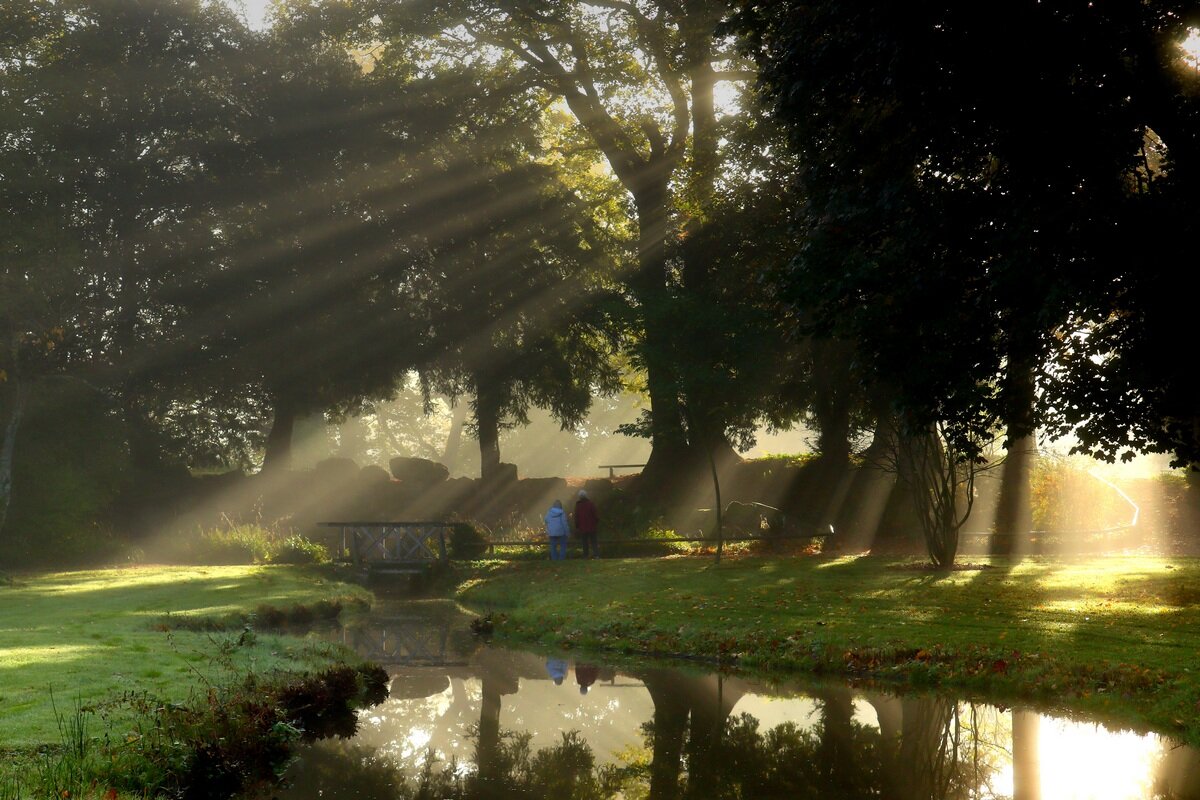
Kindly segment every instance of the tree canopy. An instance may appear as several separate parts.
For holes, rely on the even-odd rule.
[[[1020,3],[1002,12],[959,4],[628,0],[277,3],[271,28],[250,31],[224,4],[199,0],[14,1],[0,11],[0,509],[7,508],[22,423],[31,399],[65,382],[92,393],[143,473],[173,465],[286,468],[296,419],[365,409],[404,390],[415,370],[425,391],[469,404],[485,477],[500,471],[499,432],[541,409],[567,429],[582,423],[594,398],[636,386],[650,407],[623,431],[647,436],[654,446],[644,478],[663,483],[710,460],[715,474],[761,425],[813,424],[832,487],[845,473],[865,431],[900,455],[934,455],[941,491],[961,496],[962,477],[1002,442],[1013,461],[1033,436],[1070,437],[1079,451],[1110,461],[1142,452],[1170,452],[1178,465],[1200,463],[1200,414],[1179,344],[1191,305],[1174,272],[1194,259],[1200,152],[1200,71],[1181,45],[1200,23],[1190,3]],[[946,539],[963,506],[935,515]]]

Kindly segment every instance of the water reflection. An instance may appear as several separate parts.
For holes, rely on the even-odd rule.
[[[272,796],[294,800],[313,798],[610,798],[677,800],[696,798],[886,798],[892,800],[1122,798],[1200,798],[1200,753],[1151,735],[1112,731],[1096,725],[936,696],[895,696],[831,685],[781,690],[735,676],[688,674],[665,668],[615,670],[593,662],[486,647],[466,633],[466,619],[455,614],[408,609],[385,622],[365,620],[363,630],[339,632],[343,641],[361,643],[368,654],[391,653],[392,694],[385,703],[363,713],[355,739],[318,741],[288,772],[287,785]]]

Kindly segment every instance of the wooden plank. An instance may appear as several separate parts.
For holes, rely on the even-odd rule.
[[[692,543],[717,542],[716,538],[696,537],[680,537],[678,538],[646,539],[606,539],[598,540],[598,544],[652,544],[675,543]],[[794,540],[801,541],[810,541],[814,539],[826,538],[832,535],[827,533],[804,535],[788,535],[732,538],[723,538],[722,542],[770,542]],[[549,546],[546,538],[539,540],[498,541],[488,543],[491,547],[516,546]]]
[[[376,574],[382,573],[393,574],[422,574],[429,571],[429,567],[425,565],[391,564],[384,562],[373,562],[368,564],[366,568],[369,573]]]
[[[644,464],[622,464],[602,465],[598,465],[598,468],[604,469],[608,469],[609,473],[608,478],[612,480],[615,476],[614,470],[618,468],[637,468],[644,467],[647,465],[643,463]]]

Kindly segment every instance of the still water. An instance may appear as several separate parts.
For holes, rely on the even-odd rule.
[[[360,714],[357,736],[350,739],[328,739],[308,745],[284,777],[284,785],[267,795],[282,800],[408,798],[649,798],[893,798],[897,800],[941,800],[945,798],[1011,798],[1019,800],[1200,798],[1200,753],[1155,735],[1110,729],[1096,723],[954,699],[945,695],[894,695],[835,684],[768,685],[747,677],[678,670],[659,666],[613,668],[591,658],[538,654],[489,646],[470,634],[469,618],[446,603],[396,603],[327,634],[386,666],[391,676],[390,698]]]

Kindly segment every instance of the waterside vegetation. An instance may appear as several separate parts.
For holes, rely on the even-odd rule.
[[[156,566],[15,576],[1,588],[0,633],[6,645],[0,653],[0,796],[35,797],[43,790],[79,796],[82,788],[104,792],[113,787],[139,795],[168,787],[210,788],[251,778],[242,768],[270,769],[270,756],[306,730],[287,709],[297,696],[296,709],[328,711],[355,703],[369,685],[382,683],[350,650],[321,642],[256,631],[259,621],[336,616],[342,609],[370,606],[369,592],[292,566]],[[223,753],[241,743],[255,752]]]

